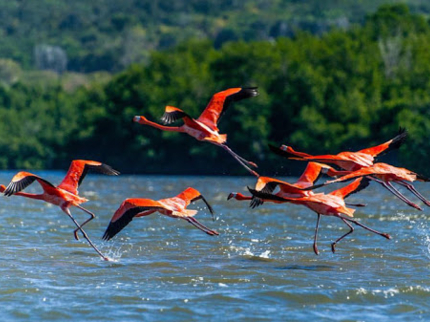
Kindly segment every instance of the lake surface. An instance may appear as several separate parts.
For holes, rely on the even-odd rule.
[[[357,209],[356,218],[364,224],[391,235],[393,239],[387,240],[360,228],[338,244],[336,254],[331,253],[330,244],[348,229],[339,219],[322,216],[319,237],[319,257],[313,253],[312,246],[316,214],[307,208],[295,205],[279,205],[266,203],[257,209],[250,209],[247,202],[225,199],[231,191],[246,193],[246,185],[253,186],[256,180],[251,177],[120,176],[116,177],[88,175],[80,188],[80,194],[90,200],[84,206],[98,216],[86,226],[86,231],[96,245],[116,262],[103,262],[84,240],[75,241],[73,236],[74,224],[58,207],[16,196],[1,198],[0,221],[0,281],[1,321],[302,321],[430,321],[430,207],[421,212],[407,206],[374,182],[365,190],[350,197],[349,202],[366,203],[367,207]],[[114,212],[125,198],[136,197],[159,199],[176,195],[189,186],[198,189],[213,206],[217,220],[213,221],[203,202],[197,201],[189,208],[200,209],[196,219],[221,234],[216,237],[208,236],[184,221],[165,217],[157,214],[135,220],[109,242],[100,240]],[[66,172],[35,172],[54,184],[58,184]],[[70,210],[80,223],[87,218],[87,214],[76,208]],[[15,172],[0,172],[0,182],[7,185]],[[430,199],[430,184],[416,184],[417,189]],[[426,207],[407,191],[401,190],[413,201]],[[40,188],[34,184],[25,191],[38,192]]]

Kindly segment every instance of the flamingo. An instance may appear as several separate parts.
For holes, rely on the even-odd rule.
[[[258,191],[254,189],[248,188],[252,195],[267,201],[271,201],[277,203],[283,203],[288,202],[305,206],[317,213],[317,220],[314,237],[313,250],[317,256],[319,253],[317,245],[317,237],[321,215],[332,216],[339,218],[351,229],[331,244],[331,249],[333,253],[335,253],[337,243],[355,230],[350,223],[357,225],[371,232],[379,235],[388,239],[392,239],[388,234],[382,233],[364,225],[359,222],[347,217],[352,217],[356,209],[347,208],[344,199],[348,197],[350,194],[355,193],[367,187],[369,183],[369,179],[365,178],[359,178],[348,185],[327,194],[319,193],[297,198],[285,197],[281,197],[266,192]]]
[[[313,189],[328,185],[333,183],[346,181],[361,177],[368,177],[384,186],[388,190],[408,205],[422,211],[422,208],[412,202],[400,193],[390,182],[395,182],[405,187],[421,200],[425,205],[430,206],[430,202],[418,192],[412,184],[408,183],[416,181],[429,182],[430,179],[426,178],[425,177],[407,169],[393,166],[385,163],[376,163],[369,167],[357,170],[333,180],[330,180],[318,185],[304,188],[307,189]]]
[[[203,196],[196,189],[189,187],[175,197],[163,199],[157,201],[149,199],[137,198],[131,198],[124,200],[113,216],[103,236],[103,240],[109,240],[112,238],[131,222],[134,217],[140,217],[147,216],[157,211],[162,214],[172,218],[179,218],[185,220],[197,228],[210,235],[219,235],[219,233],[206,227],[193,217],[197,214],[197,210],[190,210],[186,209],[189,204],[200,199],[205,203],[213,217],[213,209]]]
[[[279,148],[269,144],[270,149],[275,153],[290,159],[304,161],[312,161],[337,165],[341,168],[348,171],[354,171],[366,167],[372,166],[375,160],[375,159],[392,150],[398,149],[405,139],[407,135],[407,131],[404,129],[400,129],[398,135],[392,139],[382,144],[355,152],[342,152],[336,155],[320,155],[314,156],[306,153],[295,151],[291,146],[282,145]]]
[[[289,197],[293,198],[304,197],[314,193],[310,190],[304,190],[305,188],[313,186],[323,172],[324,173],[332,177],[346,174],[349,171],[338,171],[327,165],[314,162],[309,162],[303,173],[295,183],[290,183],[273,178],[261,176],[259,177],[255,186],[255,190],[269,193],[273,193],[278,186],[280,190],[275,195],[279,197]],[[250,208],[254,208],[262,204],[265,201],[254,196],[246,196],[241,193],[235,192],[231,192],[226,200],[233,198],[240,201],[247,200],[251,200]]]
[[[258,177],[258,173],[249,167],[257,168],[257,165],[253,162],[246,160],[237,154],[227,146],[227,134],[219,134],[219,130],[217,124],[220,118],[227,109],[229,105],[233,102],[252,97],[257,96],[258,92],[256,87],[250,87],[248,88],[231,88],[217,93],[213,95],[209,103],[198,119],[194,119],[178,108],[170,106],[166,106],[164,114],[161,119],[164,124],[169,124],[179,119],[183,120],[184,124],[178,127],[164,126],[150,121],[143,116],[135,116],[133,120],[138,123],[148,125],[164,131],[181,132],[186,133],[200,141],[206,141],[216,145],[220,146],[229,153],[248,171],[253,175]]]
[[[12,179],[7,187],[2,186],[1,191],[6,196],[16,195],[32,199],[41,200],[58,206],[67,214],[77,227],[74,231],[74,238],[79,241],[78,229],[90,245],[105,261],[110,259],[103,255],[92,242],[82,227],[90,221],[95,218],[94,214],[80,205],[88,200],[78,195],[78,188],[89,170],[108,175],[117,175],[120,173],[107,165],[96,161],[84,160],[73,160],[66,175],[61,183],[56,187],[48,181],[38,176],[31,173],[22,171],[17,173]],[[72,215],[69,208],[75,206],[91,216],[80,225]],[[43,194],[36,194],[20,192],[36,180],[41,186],[43,190]]]

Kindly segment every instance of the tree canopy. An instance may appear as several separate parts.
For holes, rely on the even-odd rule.
[[[86,158],[107,162],[122,172],[135,173],[191,174],[246,174],[222,149],[178,133],[167,133],[131,122],[134,115],[145,115],[148,119],[158,121],[167,105],[177,106],[194,117],[198,116],[214,93],[232,87],[258,85],[260,96],[234,103],[220,122],[221,133],[227,133],[229,146],[246,158],[259,164],[261,173],[269,174],[297,174],[293,171],[303,165],[297,162],[284,160],[268,152],[267,143],[288,144],[300,151],[312,153],[335,153],[345,150],[357,150],[386,141],[396,135],[399,127],[406,127],[410,135],[400,154],[401,165],[429,176],[427,160],[430,155],[430,28],[425,16],[410,12],[406,5],[382,6],[362,22],[345,28],[334,28],[321,34],[313,34],[307,31],[296,31],[293,36],[251,41],[240,39],[223,43],[220,47],[215,45],[216,41],[207,39],[189,39],[168,50],[152,51],[144,63],[136,63],[113,75],[95,74],[82,83],[68,73],[51,75],[47,72],[45,81],[32,81],[30,76],[0,84],[0,114],[3,122],[0,130],[0,167],[4,169],[15,168],[65,168],[71,159]],[[8,69],[24,71],[9,61],[0,62],[0,74]],[[66,87],[75,81],[79,85]]]

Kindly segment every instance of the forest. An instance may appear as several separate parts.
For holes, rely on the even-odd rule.
[[[363,19],[345,26],[333,25],[321,32],[297,27],[292,33],[276,34],[271,37],[245,37],[239,32],[227,41],[217,41],[216,37],[187,37],[165,47],[158,44],[136,61],[122,65],[107,63],[111,68],[94,68],[78,59],[102,61],[100,57],[85,58],[85,50],[96,54],[98,50],[78,49],[76,57],[68,54],[74,51],[68,48],[67,68],[62,62],[62,54],[48,48],[57,59],[56,71],[31,69],[31,58],[19,54],[7,55],[1,52],[13,46],[0,47],[0,80],[0,169],[64,169],[74,159],[82,158],[103,161],[124,173],[191,174],[247,174],[224,150],[206,143],[199,142],[184,134],[163,132],[131,122],[134,115],[142,115],[158,123],[166,105],[177,106],[194,117],[198,116],[214,93],[231,87],[258,86],[260,96],[234,103],[219,123],[220,133],[227,133],[229,146],[242,156],[259,164],[261,173],[269,175],[295,175],[302,165],[298,162],[284,160],[268,151],[267,143],[288,144],[300,151],[311,153],[337,153],[344,150],[356,150],[387,141],[396,135],[400,126],[409,131],[409,138],[399,152],[389,156],[399,165],[429,176],[428,161],[430,154],[430,27],[426,14],[412,11],[412,5],[382,5]],[[9,2],[25,8],[32,3],[23,0]],[[116,24],[125,23],[126,16],[119,11]],[[162,2],[156,2],[155,10],[161,10]],[[191,1],[189,6],[197,6],[198,1]],[[237,1],[225,1],[240,6]],[[0,19],[4,25],[12,22]]]

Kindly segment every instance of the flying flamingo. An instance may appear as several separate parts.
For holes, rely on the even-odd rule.
[[[184,124],[178,127],[166,126],[161,125],[148,120],[143,116],[135,116],[133,120],[141,124],[146,124],[161,130],[186,133],[200,141],[206,141],[216,145],[220,146],[229,153],[247,170],[253,175],[258,176],[258,174],[249,167],[258,167],[255,163],[246,160],[230,149],[227,145],[227,134],[219,134],[219,130],[217,124],[220,118],[227,109],[229,105],[233,102],[252,97],[257,96],[258,92],[256,87],[250,87],[248,88],[231,88],[221,92],[215,93],[209,103],[198,119],[194,119],[183,111],[175,107],[170,106],[166,106],[162,120],[164,124],[169,124],[179,119],[183,120]]]
[[[277,154],[293,160],[307,161],[311,161],[337,165],[341,168],[348,171],[353,171],[358,170],[364,167],[368,167],[373,165],[375,159],[392,150],[398,149],[405,139],[407,135],[407,131],[404,129],[400,129],[399,134],[392,139],[382,144],[355,152],[342,152],[336,155],[319,155],[315,156],[305,153],[296,151],[289,146],[283,145],[279,148],[269,144],[271,151]]]
[[[304,188],[307,189],[313,189],[328,185],[333,183],[346,181],[361,177],[366,177],[379,183],[396,196],[410,206],[422,211],[422,208],[412,202],[400,193],[390,182],[394,182],[404,186],[428,206],[430,206],[430,202],[418,192],[412,184],[408,183],[416,181],[429,182],[430,179],[404,168],[397,167],[384,163],[375,163],[374,165],[354,171],[349,174],[340,177],[336,179],[327,181],[324,183]]]
[[[85,198],[78,196],[78,188],[89,170],[95,171],[107,175],[117,175],[120,173],[107,165],[96,161],[82,160],[73,160],[65,177],[61,183],[56,187],[45,179],[31,173],[22,171],[17,173],[12,179],[7,187],[2,186],[1,191],[6,196],[15,195],[33,199],[41,200],[58,206],[67,214],[77,227],[74,231],[74,238],[79,241],[78,229],[90,245],[105,261],[110,259],[103,255],[92,242],[82,227],[94,218],[94,214],[80,205],[88,200]],[[80,225],[72,215],[69,208],[75,206],[91,216]],[[20,192],[36,180],[41,186],[43,190],[43,194],[36,194]]]
[[[132,198],[124,200],[121,205],[116,211],[113,216],[103,236],[103,240],[109,240],[112,238],[131,222],[134,217],[140,217],[147,216],[157,211],[162,214],[172,218],[179,218],[185,220],[191,224],[209,235],[219,235],[219,233],[206,227],[193,217],[197,214],[197,210],[191,210],[185,209],[189,204],[200,199],[204,202],[213,216],[213,209],[203,196],[195,189],[190,187],[185,190],[175,197],[163,199],[157,201],[149,199],[136,198]]]
[[[295,198],[307,196],[314,193],[310,190],[304,190],[305,188],[313,186],[320,176],[323,173],[333,177],[349,173],[348,171],[338,171],[327,165],[314,162],[309,162],[303,173],[295,183],[290,183],[273,178],[261,176],[259,177],[255,186],[255,190],[269,193],[273,193],[278,186],[279,191],[275,193],[276,196],[281,197],[288,197]],[[254,196],[246,196],[241,193],[231,192],[226,200],[233,198],[240,201],[247,200],[251,200],[250,208],[254,208],[264,203],[264,200]]]
[[[336,244],[355,230],[350,223],[357,225],[365,229],[388,239],[392,238],[387,234],[379,232],[364,225],[359,222],[347,217],[352,217],[356,209],[348,208],[346,207],[344,199],[348,197],[350,194],[355,193],[367,187],[369,183],[368,178],[360,178],[344,187],[336,190],[328,194],[319,193],[298,198],[282,197],[268,193],[248,188],[252,195],[267,201],[271,201],[277,203],[283,203],[287,202],[295,204],[303,205],[316,212],[318,216],[315,231],[313,249],[316,255],[320,254],[317,247],[317,237],[320,219],[321,215],[332,216],[339,218],[351,229],[348,232],[340,237],[330,245],[333,253],[336,251]]]

